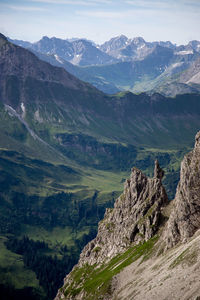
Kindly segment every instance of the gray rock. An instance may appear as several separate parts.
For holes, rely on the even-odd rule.
[[[139,170],[137,168],[133,168],[131,174],[130,179],[126,180],[123,193],[116,201],[113,209],[107,209],[103,220],[99,224],[97,237],[86,245],[81,254],[78,264],[75,268],[87,265],[92,265],[97,264],[98,266],[104,263],[120,253],[124,252],[131,244],[137,244],[141,241],[146,241],[155,235],[162,220],[162,207],[168,203],[168,198],[165,190],[162,184],[161,180],[164,174],[157,161],[155,163],[154,177],[150,178],[145,175]],[[65,280],[64,286],[69,286],[74,282],[69,273]],[[64,298],[63,292],[59,291],[56,300]],[[80,292],[76,299],[83,299]],[[66,299],[71,299],[70,296]]]
[[[168,203],[167,195],[161,181],[164,174],[157,161],[155,163],[154,178],[149,178],[136,168],[133,167],[130,179],[126,180],[123,194],[115,201],[114,209],[107,209],[103,220],[99,224],[97,237],[84,248],[80,256],[79,266],[87,263],[91,265],[96,264],[100,264],[122,252],[132,243],[138,243],[143,240],[148,240],[157,232],[161,217],[161,210],[162,206]]]
[[[184,242],[194,235],[194,234],[200,227],[200,132],[198,132],[196,136],[195,146],[193,151],[186,155],[183,160],[181,166],[180,181],[177,188],[176,195],[174,201],[174,205],[163,236],[167,246],[167,248],[171,248],[179,242]]]
[[[126,181],[123,194],[115,201],[114,209],[107,209],[104,218],[99,224],[98,233],[96,238],[85,246],[81,254],[78,264],[75,268],[79,268],[85,265],[92,265],[99,266],[105,263],[116,255],[125,251],[129,246],[149,239],[157,233],[162,221],[162,208],[169,202],[164,188],[161,181],[164,174],[157,161],[155,160],[154,177],[150,178],[146,176],[137,168],[133,168],[130,178]],[[181,164],[181,174],[175,198],[172,204],[172,210],[169,219],[165,225],[160,244],[163,246],[163,239],[168,249],[174,246],[179,242],[187,242],[200,228],[200,132],[197,132],[194,150],[187,154]],[[82,289],[77,296],[69,295],[68,299],[84,299],[85,295]],[[65,286],[70,287],[73,283],[73,277],[69,274],[65,279]],[[56,300],[65,298],[63,289],[57,295]],[[104,299],[114,299],[112,294],[109,298],[101,298]],[[181,256],[178,252],[177,257]],[[198,295],[195,299],[199,299]]]

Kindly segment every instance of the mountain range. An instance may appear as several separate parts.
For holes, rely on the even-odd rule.
[[[43,37],[40,41],[33,43],[15,40],[11,41],[32,51],[40,58],[54,65],[62,67],[80,79],[90,83],[106,93],[112,94],[124,90],[129,90],[137,93],[147,91],[154,92],[158,92],[168,96],[175,96],[176,94],[190,92],[199,92],[199,71],[200,41],[192,41],[185,45],[178,46],[169,41],[165,42],[147,42],[141,37],[130,39],[123,35],[113,38],[101,45],[95,45],[94,42],[82,39],[62,40],[63,39]],[[185,80],[185,72],[191,74],[190,80]]]
[[[65,276],[77,261],[81,250],[88,241],[95,237],[98,222],[103,218],[106,207],[112,207],[115,198],[122,192],[123,184],[131,166],[135,166],[147,174],[152,175],[154,166],[153,162],[157,157],[165,171],[164,184],[170,200],[174,197],[175,190],[179,177],[179,164],[185,153],[191,149],[193,137],[200,127],[200,95],[196,93],[180,95],[172,98],[156,93],[149,94],[143,93],[137,95],[130,92],[121,92],[115,95],[106,94],[91,85],[82,81],[62,68],[55,66],[38,58],[47,54],[36,54],[26,49],[9,42],[5,36],[0,35],[0,188],[0,276],[1,280],[0,291],[8,299],[16,299],[16,294],[22,299],[53,299]],[[160,58],[157,67],[165,60],[172,56],[172,49],[164,47],[166,56]],[[131,62],[140,70],[143,60]],[[156,53],[164,50],[162,46],[156,45]],[[121,62],[113,65],[128,64],[129,62]],[[146,56],[147,67],[151,60]],[[74,68],[81,68],[65,62]],[[192,76],[188,73],[186,80]],[[153,59],[153,52],[149,56]]]

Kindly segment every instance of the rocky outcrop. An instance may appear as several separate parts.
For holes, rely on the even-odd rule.
[[[102,263],[119,253],[124,251],[131,243],[138,243],[143,240],[148,240],[157,232],[161,219],[161,214],[162,206],[168,203],[167,195],[161,181],[164,174],[157,161],[155,163],[154,177],[150,178],[145,175],[139,170],[133,167],[130,179],[126,180],[123,193],[116,201],[113,209],[107,209],[103,220],[99,224],[97,237],[84,248],[80,256],[79,266],[80,265],[87,263],[92,265]]]
[[[153,178],[149,178],[136,168],[133,168],[131,174],[130,179],[126,180],[123,193],[116,201],[113,209],[107,209],[103,220],[99,224],[97,237],[86,245],[81,254],[78,264],[75,268],[76,269],[86,265],[102,265],[118,254],[124,252],[130,245],[137,244],[141,241],[146,241],[153,237],[158,230],[162,219],[162,207],[168,203],[168,198],[161,181],[164,174],[157,161],[155,163],[154,176]],[[73,280],[69,274],[65,280],[65,286],[70,286]],[[63,292],[59,291],[56,299],[65,299]],[[80,300],[85,298],[76,298]],[[66,299],[71,299],[70,297]]]
[[[178,185],[175,198],[165,210],[164,206],[169,202],[161,181],[164,174],[157,161],[155,162],[154,177],[150,179],[139,170],[133,167],[130,179],[126,181],[123,194],[115,201],[114,209],[107,209],[104,218],[99,225],[97,237],[87,245],[82,251],[78,265],[74,269],[66,278],[64,286],[59,292],[56,299],[75,299],[79,300],[86,299],[122,300],[129,299],[155,299],[159,300],[170,299],[199,299],[199,279],[197,280],[200,268],[199,261],[200,229],[200,131],[196,136],[195,149],[186,155],[181,165],[180,181]],[[159,230],[163,215],[167,214],[171,209],[171,213],[157,244],[153,244],[152,252],[140,259],[144,252],[145,247],[155,238],[151,239]],[[163,253],[163,240],[167,249],[179,243],[176,247]],[[105,290],[106,282],[110,283]],[[106,279],[106,275],[110,280]],[[148,241],[143,243],[138,242]]]
[[[166,242],[167,248],[170,248],[179,242],[185,242],[191,237],[192,237],[197,230],[200,229],[200,132],[198,132],[196,136],[194,150],[185,156],[182,162],[181,166],[180,181],[177,188],[176,195],[174,201],[174,206],[171,213],[164,232],[164,241]]]

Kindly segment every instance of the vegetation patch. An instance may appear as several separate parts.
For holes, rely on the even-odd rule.
[[[155,210],[158,204],[155,202],[149,209],[145,215],[138,221],[138,224],[141,225],[145,223],[148,218],[149,217],[150,217]]]
[[[96,265],[91,266],[87,264],[81,268],[76,268],[71,274],[73,281],[72,286],[66,288],[65,295],[72,295],[74,290],[79,290],[77,291],[83,290],[85,293],[84,299],[87,300],[98,299],[102,296],[111,293],[111,282],[112,278],[116,275],[122,270],[136,260],[143,256],[149,256],[152,251],[155,244],[158,238],[157,235],[148,241],[138,245],[132,247],[122,254],[120,254],[115,257],[108,263],[98,268]]]
[[[107,223],[105,226],[106,228],[109,232],[113,232],[115,225],[112,221],[111,223]]]
[[[94,248],[93,251],[94,252],[98,253],[101,249],[102,248],[98,246]]]

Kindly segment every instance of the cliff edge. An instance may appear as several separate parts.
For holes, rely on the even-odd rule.
[[[83,288],[84,278],[81,279],[80,282],[74,281],[74,274],[76,274],[77,270],[86,270],[90,266],[94,271],[97,267],[106,265],[114,258],[125,252],[130,248],[148,241],[156,234],[163,220],[162,211],[163,207],[168,204],[168,198],[165,189],[162,184],[163,171],[160,167],[158,161],[155,161],[154,175],[153,179],[148,177],[136,168],[133,168],[131,174],[130,179],[126,180],[123,193],[116,201],[113,209],[107,209],[103,220],[99,222],[98,231],[96,238],[87,244],[81,253],[78,265],[74,267],[73,271],[64,279],[64,288],[60,290],[56,298],[57,299],[87,299],[87,291],[85,292]],[[99,299],[97,295],[92,299]]]
[[[200,228],[200,132],[198,132],[195,138],[195,145],[193,150],[185,156],[181,164],[180,179],[177,189],[176,194],[174,201],[174,206],[169,219],[167,223],[166,228],[164,234],[164,240],[166,243],[167,248],[171,248],[179,242],[187,242],[189,238],[193,236],[196,231]]]
[[[64,285],[57,294],[56,300],[64,299],[89,300],[95,299],[110,300],[139,300],[143,299],[166,300],[200,300],[200,294],[200,204],[200,131],[196,136],[194,149],[185,156],[181,164],[180,181],[177,187],[175,199],[169,202],[161,180],[164,174],[157,161],[155,162],[154,177],[150,179],[139,170],[133,167],[130,178],[126,181],[123,194],[116,201],[113,209],[107,209],[104,218],[99,224],[97,237],[85,246],[82,252],[78,263],[64,281]]]

